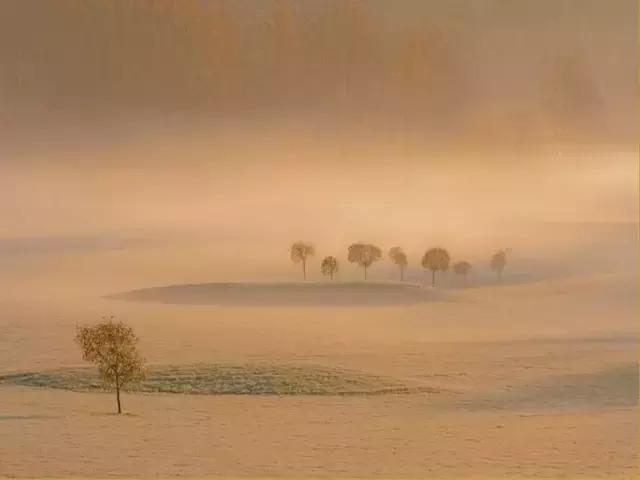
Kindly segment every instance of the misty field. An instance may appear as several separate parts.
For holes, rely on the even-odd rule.
[[[0,459],[0,475],[34,476],[55,475],[84,476],[130,475],[411,476],[527,475],[630,476],[637,474],[637,275],[620,273],[542,279],[527,284],[479,285],[472,288],[440,290],[436,297],[426,288],[423,302],[394,303],[397,292],[374,283],[357,287],[378,297],[374,305],[332,303],[331,289],[323,290],[328,305],[322,309],[298,304],[266,306],[248,301],[227,305],[214,302],[138,302],[99,298],[119,291],[96,286],[95,293],[25,301],[18,298],[0,303]],[[131,325],[141,338],[140,349],[150,364],[148,380],[122,395],[124,415],[115,415],[114,393],[103,391],[93,367],[83,363],[73,339],[76,324],[98,321],[106,311]],[[290,296],[301,291],[291,287]]]
[[[0,478],[210,478],[215,480],[345,478],[640,478],[638,415],[638,230],[638,1],[626,0],[92,0],[0,0]]]

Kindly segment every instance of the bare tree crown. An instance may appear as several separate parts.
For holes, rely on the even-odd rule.
[[[302,242],[297,242],[292,245],[290,255],[291,253],[291,259],[294,263],[298,263],[306,261],[308,257],[311,257],[315,255],[315,250],[313,246],[309,244]]]
[[[338,272],[339,268],[339,264],[336,258],[332,256],[327,256],[329,257],[325,257],[321,263],[321,271],[323,275],[333,277],[334,274]]]
[[[462,275],[466,275],[471,271],[472,267],[472,266],[469,262],[465,261],[458,261],[453,267],[454,272],[457,274]]]
[[[490,264],[491,269],[498,272],[502,271],[505,267],[507,263],[507,250],[499,250],[493,254]]]
[[[433,271],[444,271],[448,270],[450,262],[450,256],[447,250],[443,248],[439,247],[435,247],[428,250],[424,255],[421,263],[424,268]]]
[[[380,259],[382,255],[382,250],[375,245],[362,243],[356,243],[349,246],[348,251],[348,261],[351,263],[356,263],[361,266],[366,268],[372,265],[376,261]]]
[[[389,250],[389,257],[393,262],[395,264],[399,266],[403,266],[403,267],[408,265],[408,260],[406,254],[401,247],[394,247]]]
[[[139,340],[132,328],[121,322],[114,322],[113,317],[103,318],[103,322],[96,325],[81,325],[77,326],[75,341],[81,349],[83,359],[97,365],[100,378],[108,386],[115,387],[118,399],[118,409],[120,413],[120,390],[130,383],[144,379],[145,375],[145,362],[137,348]]]

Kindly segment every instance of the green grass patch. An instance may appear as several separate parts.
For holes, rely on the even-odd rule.
[[[369,395],[418,393],[432,390],[409,385],[400,380],[341,369],[310,365],[259,364],[243,364],[237,365],[199,363],[199,364],[154,366],[149,367],[147,378],[141,383],[129,386],[128,392],[209,395]],[[0,375],[0,383],[31,387],[39,387],[77,391],[110,391],[98,378],[96,368],[77,368],[48,371],[16,373]]]

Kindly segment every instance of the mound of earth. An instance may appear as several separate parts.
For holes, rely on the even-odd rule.
[[[333,368],[307,365],[268,365],[250,364],[234,365],[212,364],[150,366],[146,379],[139,384],[130,387],[131,392],[206,395],[333,395],[337,396],[427,393],[437,393],[440,389],[416,385],[411,385],[395,379]],[[15,373],[0,375],[0,384],[82,391],[99,391],[108,390],[99,379],[96,370],[92,368],[81,368],[50,371]]]
[[[119,300],[173,304],[201,304],[259,306],[378,306],[414,304],[441,298],[441,294],[437,290],[426,288],[420,285],[405,283],[358,282],[300,282],[298,283],[216,283],[177,285],[141,289],[109,296],[107,298]]]

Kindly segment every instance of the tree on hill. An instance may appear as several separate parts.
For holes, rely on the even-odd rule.
[[[507,250],[501,249],[494,253],[491,259],[490,264],[490,268],[496,272],[498,281],[499,283],[501,280],[503,271],[507,264]]]
[[[367,270],[373,263],[381,258],[382,254],[382,250],[375,245],[362,243],[354,243],[348,247],[348,261],[351,263],[355,263],[364,268],[364,279],[367,280]]]
[[[306,267],[307,259],[315,255],[315,250],[313,246],[309,244],[302,242],[295,242],[291,247],[290,256],[291,254],[291,260],[295,263],[301,263],[303,272],[303,279],[307,280],[306,279]]]
[[[336,258],[332,256],[327,256],[322,260],[321,264],[321,268],[322,274],[326,276],[330,276],[330,279],[333,280],[333,275],[338,272],[339,268],[339,264]]]
[[[388,254],[393,263],[399,267],[400,273],[400,280],[403,281],[404,277],[404,268],[408,265],[407,254],[403,251],[401,247],[394,247],[390,249]]]
[[[439,247],[435,247],[426,251],[421,262],[423,268],[430,270],[432,273],[432,285],[435,285],[435,275],[437,271],[447,271],[450,263],[450,255],[446,249]]]
[[[465,261],[460,261],[456,263],[455,263],[453,267],[454,272],[457,274],[462,276],[465,282],[467,281],[467,276],[470,271],[471,271],[472,267],[472,266],[469,262]]]
[[[78,325],[75,341],[81,349],[83,359],[97,365],[100,378],[108,386],[115,387],[118,413],[122,413],[120,395],[121,390],[131,383],[144,379],[145,375],[144,361],[137,348],[139,340],[131,328],[122,322],[114,323],[113,317],[103,318],[103,322],[96,325]]]

